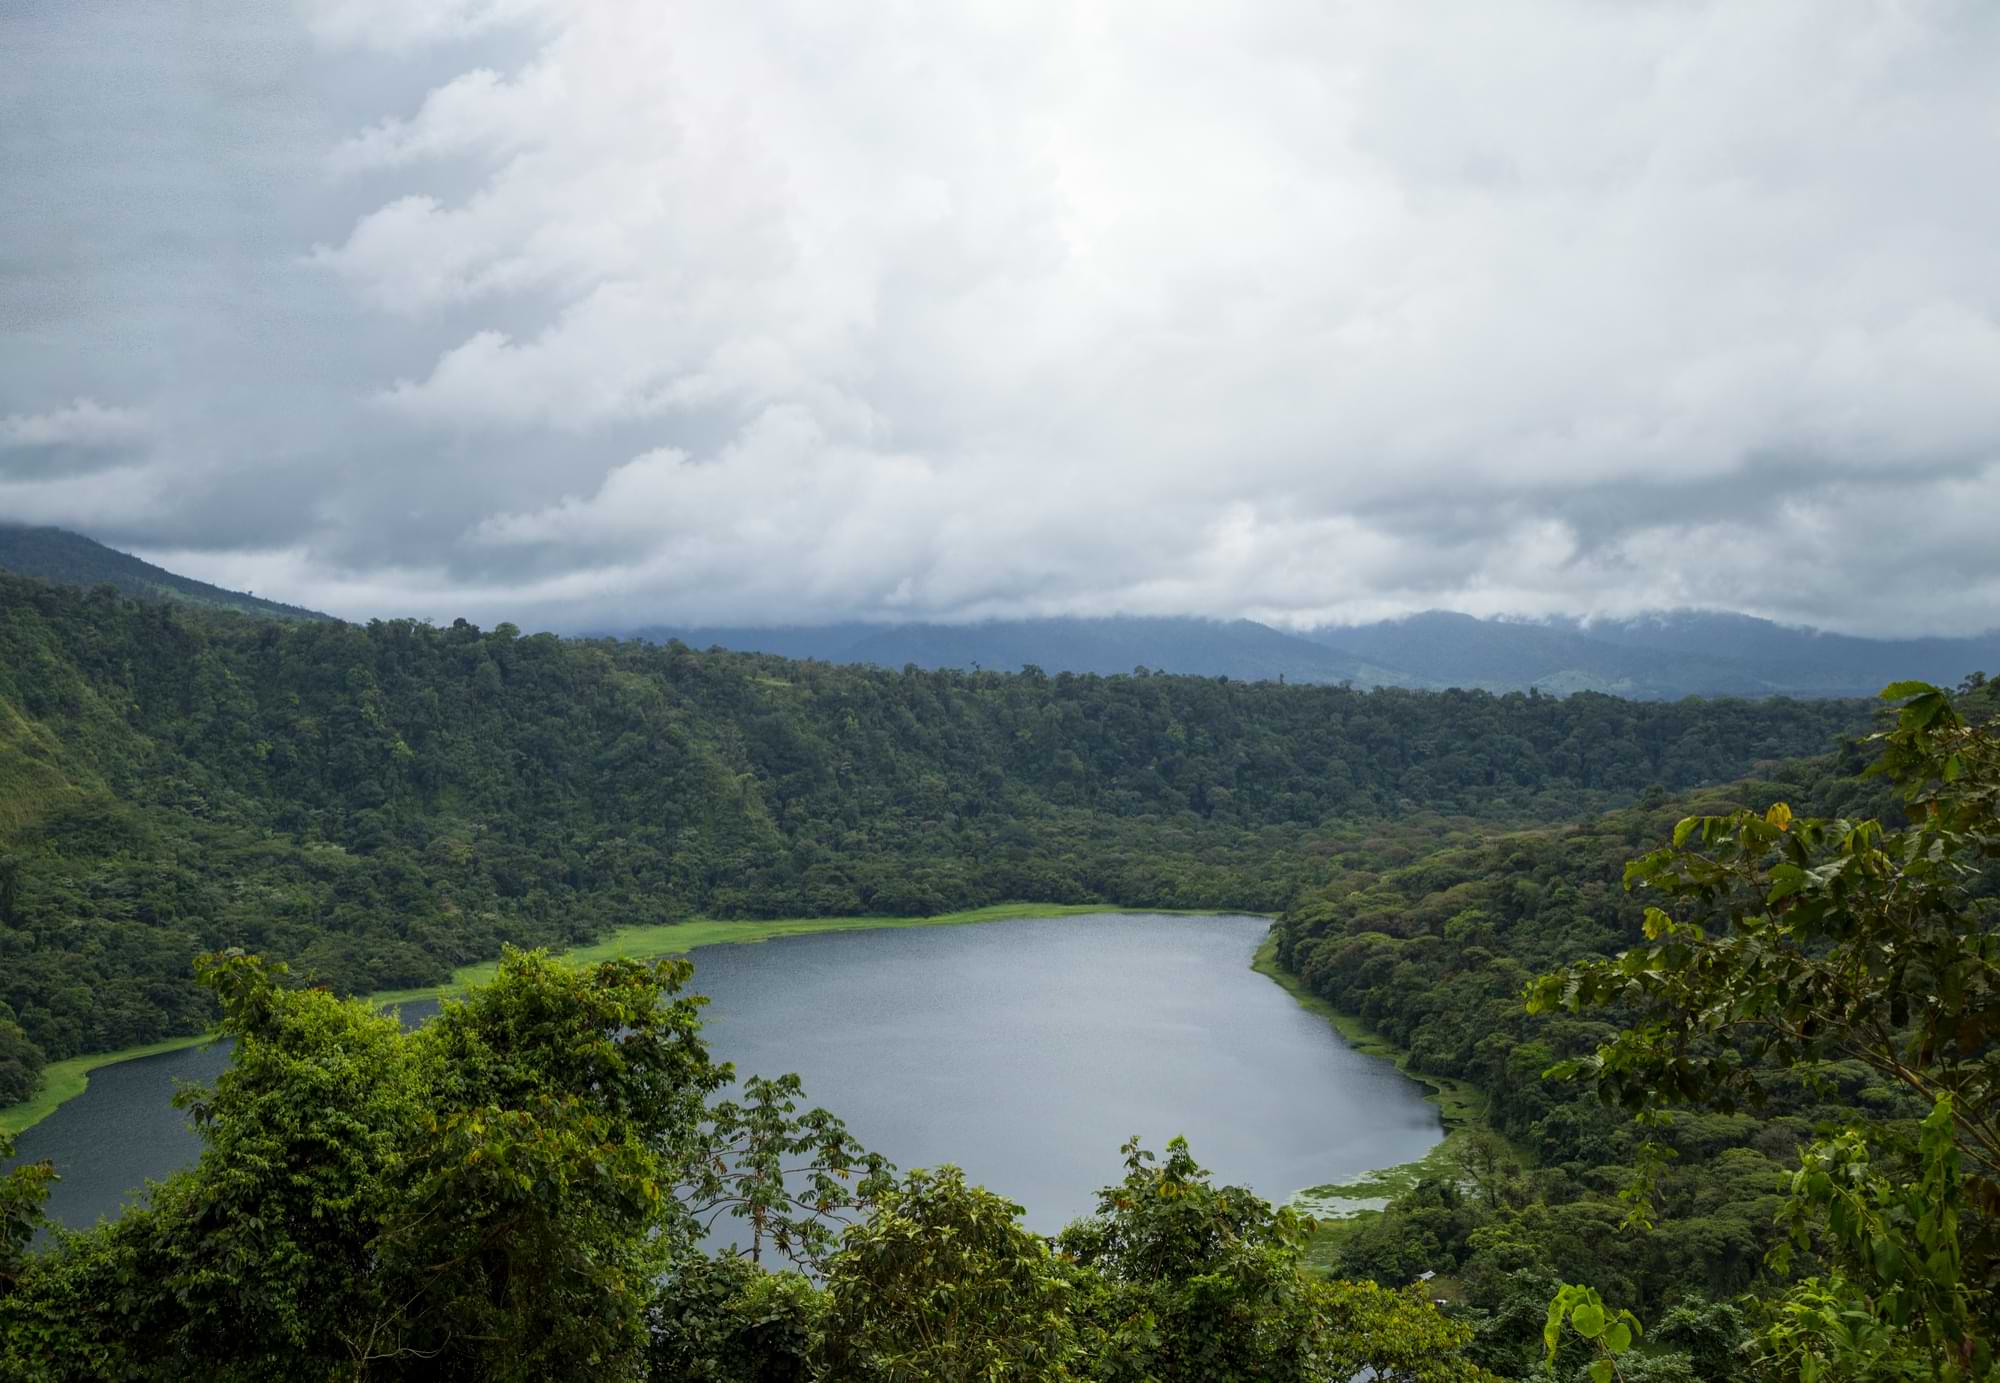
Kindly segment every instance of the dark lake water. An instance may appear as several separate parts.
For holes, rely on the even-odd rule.
[[[1153,1149],[1182,1133],[1204,1166],[1271,1199],[1423,1156],[1443,1135],[1436,1108],[1388,1064],[1359,1055],[1248,964],[1269,923],[1261,919],[1110,915],[816,935],[696,950],[695,989],[712,997],[705,1016],[712,1049],[746,1073],[800,1072],[810,1101],[836,1111],[863,1142],[905,1168],[956,1161],[975,1180],[1026,1205],[1031,1226],[1048,1233],[1091,1208],[1095,1189],[1120,1176],[1119,1144],[1135,1132]],[[219,1044],[100,1068],[85,1093],[18,1138],[20,1158],[53,1158],[62,1177],[49,1203],[52,1216],[74,1226],[116,1212],[136,1188],[196,1158],[201,1147],[169,1101],[176,1081],[209,1081],[228,1061]],[[409,1006],[406,1021],[430,1009]]]

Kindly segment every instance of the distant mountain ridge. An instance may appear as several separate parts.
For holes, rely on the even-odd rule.
[[[0,570],[63,585],[86,587],[107,584],[132,597],[147,600],[170,600],[213,609],[223,609],[265,618],[324,621],[334,618],[327,614],[222,588],[174,573],[70,531],[58,528],[0,524]]]
[[[1188,617],[1117,616],[1093,618],[1048,618],[962,624],[916,623],[897,625],[848,624],[762,628],[654,626],[631,631],[626,635],[660,643],[676,638],[696,648],[720,647],[841,663],[1014,671],[1033,665],[1048,673],[1129,674],[1140,668],[1179,674],[1307,683],[1420,688],[1431,684],[1403,671],[1248,620],[1219,621]]]
[[[1657,611],[1620,619],[1506,620],[1435,610],[1386,621],[1289,632],[1248,620],[1218,620],[1187,616],[1111,616],[934,623],[700,627],[659,625],[598,631],[606,635],[849,664],[1014,671],[1033,666],[1047,673],[1118,675],[1137,670],[1240,679],[1395,688],[1604,693],[1646,701],[1703,696],[1871,697],[1890,681],[1913,677],[1951,685],[1976,672],[2000,674],[2000,629],[1969,638],[1869,639],[1789,626],[1746,615],[1698,610]],[[335,617],[192,580],[64,529],[0,524],[0,570],[73,586],[111,585],[129,595],[286,620],[327,620]]]
[[[1874,640],[1791,626],[1733,613],[1667,610],[1588,626],[1591,637],[1628,647],[1677,652],[1700,650],[1762,669],[1764,675],[1840,695],[1850,688],[1871,696],[1890,680],[1913,677],[1938,683],[1956,683],[1971,672],[2000,673],[2000,628],[1969,638],[1930,637],[1906,640]]]
[[[1046,672],[1116,674],[1137,668],[1194,675],[1428,689],[1537,690],[1558,695],[1589,691],[1651,701],[1690,695],[1870,697],[1891,681],[1912,677],[1953,685],[1972,672],[2000,671],[2000,633],[1960,639],[1872,640],[1791,627],[1744,615],[1699,611],[1658,612],[1615,621],[1484,619],[1448,611],[1431,611],[1394,620],[1289,633],[1247,620],[1123,616],[943,624],[640,628],[626,636],[842,663],[1013,671],[1032,665]]]
[[[1373,624],[1315,629],[1310,637],[1333,648],[1398,668],[1429,683],[1502,691],[1532,686],[1557,694],[1588,690],[1646,699],[1671,699],[1686,695],[1872,696],[1889,682],[1912,677],[1952,685],[1974,672],[2000,671],[2000,631],[1967,638],[1876,640],[1827,633],[1728,612],[1676,610],[1605,620],[1556,619],[1544,622],[1486,619],[1438,610]]]

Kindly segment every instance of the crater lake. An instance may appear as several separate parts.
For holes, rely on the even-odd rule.
[[[1363,1056],[1249,964],[1269,925],[1264,918],[1109,913],[964,925],[834,932],[697,948],[693,989],[711,998],[703,1019],[712,1052],[744,1074],[801,1073],[808,1101],[836,1112],[863,1143],[904,1168],[954,1162],[974,1180],[1027,1206],[1027,1224],[1048,1233],[1092,1209],[1096,1190],[1121,1176],[1120,1145],[1134,1134],[1155,1151],[1179,1134],[1216,1177],[1281,1202],[1300,1190],[1419,1159],[1444,1136],[1439,1114],[1421,1087],[1378,1058]],[[61,1177],[48,1202],[51,1218],[73,1227],[116,1213],[149,1178],[162,1178],[199,1155],[200,1144],[170,1100],[177,1081],[211,1081],[228,1063],[228,1044],[219,1043],[106,1066],[91,1074],[89,1088],[17,1138],[17,1160],[52,1159]],[[434,1002],[403,1005],[404,1021],[421,1021]]]

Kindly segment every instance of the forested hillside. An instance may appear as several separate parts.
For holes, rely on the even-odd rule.
[[[1020,1206],[972,1185],[955,1166],[897,1171],[858,1146],[832,1111],[806,1109],[797,1076],[742,1081],[710,1058],[686,960],[580,966],[509,950],[493,979],[416,1030],[233,950],[197,962],[237,1048],[216,1085],[183,1093],[206,1148],[115,1220],[30,1248],[53,1167],[29,1163],[0,1175],[0,1376],[55,1380],[308,1377],[712,1380],[723,1383],[986,1379],[1454,1383],[1543,1376],[1567,1383],[1807,1383],[1869,1379],[1980,1383],[1995,1377],[1992,1304],[2000,1294],[1999,968],[1989,861],[2000,854],[2000,738],[1966,726],[1943,692],[1912,682],[1892,734],[1721,792],[1614,813],[1576,829],[1464,834],[1427,850],[1438,823],[1384,817],[1338,835],[1339,878],[1284,919],[1281,955],[1408,1044],[1419,1067],[1479,1081],[1529,1158],[1480,1131],[1383,1214],[1338,1241],[1331,1278],[1307,1267],[1308,1220],[1208,1178],[1180,1138],[1157,1154],[1128,1141],[1124,1176],[1053,1240],[1026,1231]],[[1777,793],[1886,821],[1797,817]],[[1614,878],[1656,889],[1637,926]],[[714,1251],[701,1232],[733,1216],[736,1246]],[[1652,851],[1665,811],[1692,809]],[[1854,776],[1876,754],[1888,781]]]
[[[347,992],[430,982],[510,941],[567,943],[619,924],[690,915],[918,914],[1009,899],[1277,909],[1328,877],[1331,825],[1366,818],[1558,819],[1640,794],[1732,779],[1755,762],[1819,750],[1866,720],[1855,703],[1625,701],[1291,687],[1175,677],[1088,677],[873,670],[746,655],[417,624],[264,623],[0,577],[0,1000],[43,1057],[107,1049],[189,1030],[211,1016],[188,971],[197,951],[240,944]]]
[[[1521,996],[1534,976],[1645,946],[1651,892],[1626,888],[1626,863],[1671,837],[1680,819],[1768,809],[1904,826],[1903,800],[1882,778],[1864,774],[1872,755],[1851,744],[1837,754],[1778,766],[1743,783],[1614,811],[1580,824],[1428,842],[1389,830],[1346,851],[1337,877],[1282,917],[1276,957],[1314,992],[1406,1048],[1412,1070],[1470,1082],[1486,1095],[1491,1126],[1513,1145],[1472,1137],[1454,1174],[1428,1178],[1375,1219],[1344,1234],[1330,1260],[1335,1271],[1396,1286],[1435,1271],[1480,1322],[1474,1356],[1502,1374],[1526,1373],[1540,1352],[1543,1313],[1559,1282],[1586,1282],[1650,1320],[1667,1315],[1682,1347],[1707,1341],[1713,1357],[1701,1377],[1733,1377],[1724,1344],[1744,1337],[1745,1318],[1723,1302],[1751,1289],[1769,1297],[1788,1278],[1765,1260],[1785,1239],[1782,1187],[1803,1146],[1824,1128],[1883,1122],[1910,1137],[1931,1102],[1856,1056],[1837,1051],[1808,1068],[1771,1068],[1759,1101],[1687,1101],[1648,1124],[1601,1099],[1592,1085],[1544,1079],[1558,1061],[1591,1056],[1633,1021],[1632,1011],[1529,1013]],[[1619,1232],[1634,1206],[1628,1188],[1657,1148],[1649,1232]],[[1998,711],[1991,688],[1969,684],[1960,704],[1975,719]],[[2000,879],[1975,873],[1961,883],[1975,907],[2000,891]],[[1683,1054],[1699,1067],[1715,1052],[1704,1045]]]

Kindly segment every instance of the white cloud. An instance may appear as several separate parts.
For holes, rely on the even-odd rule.
[[[316,38],[332,47],[370,49],[395,54],[437,43],[467,40],[527,20],[556,7],[541,0],[308,0],[305,7],[311,29]]]
[[[151,467],[65,474],[16,482],[0,475],[0,515],[6,522],[59,525],[91,531],[140,530],[173,503],[174,479],[170,472]]]
[[[104,404],[81,396],[68,405],[37,413],[11,413],[0,416],[0,448],[73,448],[93,450],[130,447],[149,438],[152,423],[143,411]]]
[[[341,444],[301,509],[296,580],[383,601],[455,588],[468,606],[519,598],[577,623],[635,611],[660,620],[1183,610],[1300,623],[1440,605],[1490,612],[1602,612],[1699,601],[1877,632],[1991,625],[1996,563],[1977,525],[2000,515],[2000,201],[1991,92],[2000,26],[1981,8],[1935,0],[1390,5],[1065,3],[828,6],[797,0],[306,0],[325,62],[415,88],[354,115],[300,180],[336,190],[293,217],[296,274],[356,307],[337,413],[307,409],[297,427]]]
[[[511,81],[491,69],[481,68],[465,73],[432,92],[412,119],[386,118],[337,146],[331,157],[334,172],[349,174],[394,168],[465,155],[497,155],[510,153],[533,141],[536,131],[550,118],[557,118],[569,95],[559,80],[537,68]]]

